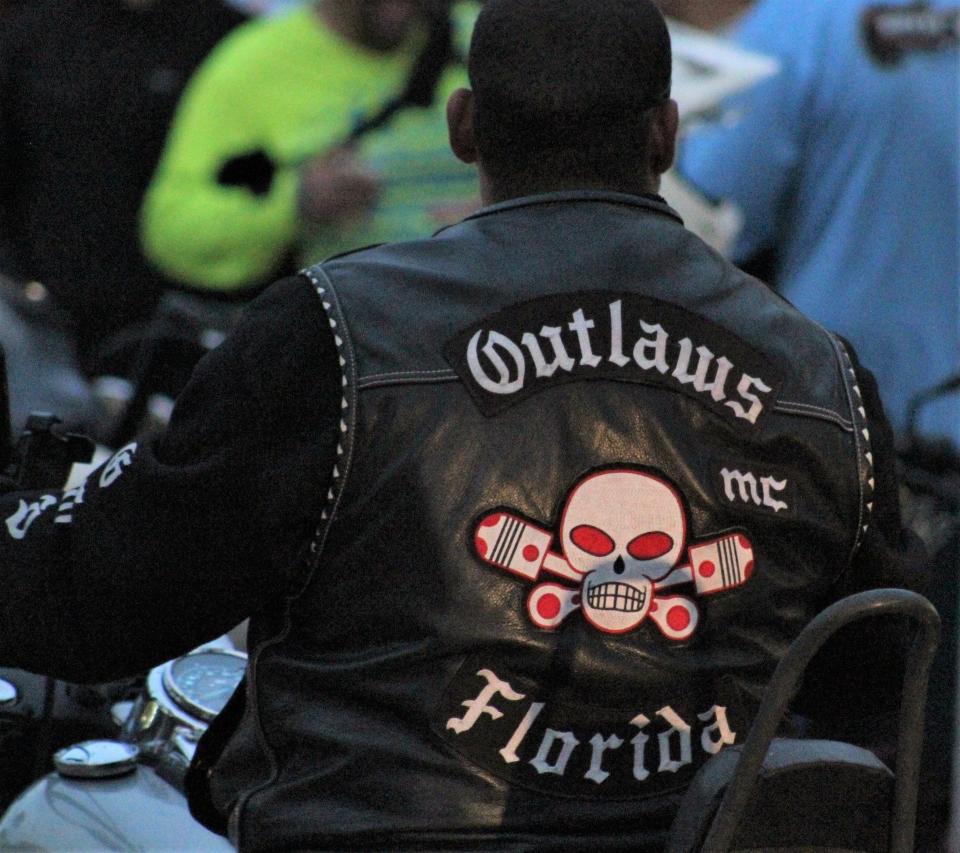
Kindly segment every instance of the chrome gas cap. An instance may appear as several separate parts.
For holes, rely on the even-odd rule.
[[[15,704],[19,697],[17,688],[14,684],[4,679],[0,679],[0,706],[5,706]]]
[[[54,764],[57,770],[62,776],[70,778],[109,778],[121,776],[131,772],[136,768],[139,751],[138,747],[126,742],[111,740],[89,740],[59,750],[54,756]]]

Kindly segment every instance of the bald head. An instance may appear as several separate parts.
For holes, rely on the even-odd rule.
[[[477,159],[495,197],[507,197],[531,192],[574,187],[651,191],[672,159],[676,106],[669,100],[671,72],[670,39],[662,16],[652,0],[486,0],[474,31],[468,64],[472,95],[456,95],[466,103],[451,103],[451,143],[461,159]],[[469,111],[469,144],[458,150],[454,126],[463,110]]]

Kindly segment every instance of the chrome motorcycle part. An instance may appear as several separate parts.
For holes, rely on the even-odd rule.
[[[15,704],[19,697],[19,693],[15,685],[4,679],[0,678],[0,706],[5,706]]]
[[[170,696],[182,710],[208,723],[222,710],[242,679],[246,663],[246,655],[223,649],[208,649],[187,655],[170,662],[163,667],[162,684]]]
[[[150,767],[140,764],[135,772],[118,778],[82,781],[51,774],[39,780],[22,793],[0,820],[0,850],[25,850],[70,853],[78,851],[145,851],[178,850],[194,853],[229,853],[235,849],[225,838],[211,833],[191,818],[183,795],[164,780]]]
[[[239,684],[246,664],[246,655],[231,648],[207,646],[155,668],[147,676],[146,689],[134,704],[122,727],[122,736],[139,745],[144,757],[158,757],[171,747],[191,760],[199,738]]]
[[[111,719],[117,727],[122,727],[129,718],[132,713],[135,703],[131,700],[123,700],[113,704],[110,709]]]
[[[136,768],[140,750],[136,746],[126,742],[111,740],[89,740],[67,747],[56,752],[54,756],[54,765],[61,775],[68,778],[96,779],[113,778],[132,772]]]

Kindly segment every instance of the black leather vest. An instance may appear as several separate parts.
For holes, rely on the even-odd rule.
[[[214,798],[232,812],[232,835],[244,848],[449,847],[609,849],[646,840],[656,847],[683,787],[705,758],[746,734],[755,700],[785,647],[821,605],[869,525],[872,456],[853,372],[841,344],[757,281],[741,273],[687,231],[668,207],[646,198],[605,193],[563,193],[499,204],[424,241],[367,249],[308,270],[336,336],[344,377],[340,456],[315,547],[319,557],[269,639],[253,652],[247,711],[214,773]]]

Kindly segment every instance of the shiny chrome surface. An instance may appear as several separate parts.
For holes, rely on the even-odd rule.
[[[151,850],[228,851],[234,849],[225,839],[206,830],[191,817],[175,773],[159,776],[152,766],[171,768],[170,759],[181,755],[180,763],[193,757],[197,741],[238,684],[245,668],[246,654],[218,646],[208,646],[151,670],[143,693],[133,702],[118,702],[110,711],[119,728],[119,740],[86,741],[61,750],[54,758],[58,773],[41,778],[16,799],[0,820],[0,850],[77,851]],[[0,678],[0,705],[3,699],[3,682]]]
[[[66,778],[98,779],[119,777],[135,770],[140,751],[136,745],[121,741],[109,740],[88,740],[62,749],[55,753],[53,760],[57,771]]]
[[[149,768],[141,765],[132,773],[118,779],[105,779],[94,781],[77,781],[50,774],[32,785],[12,804],[0,821],[0,850],[65,851],[88,851],[177,850],[205,853],[234,850],[227,840],[206,830],[190,816],[183,796]]]
[[[155,668],[148,674],[146,689],[134,704],[122,727],[122,737],[140,746],[142,753],[156,757],[171,746],[189,759],[193,757],[196,743],[215,715],[224,705],[242,677],[246,662],[245,653],[217,646],[203,648]]]
[[[246,666],[246,654],[224,649],[206,649],[186,655],[166,664],[162,671],[162,684],[172,699],[184,711],[208,723],[221,711],[241,681]]]
[[[15,703],[19,697],[18,691],[15,685],[4,679],[0,678],[0,706],[10,705]]]

